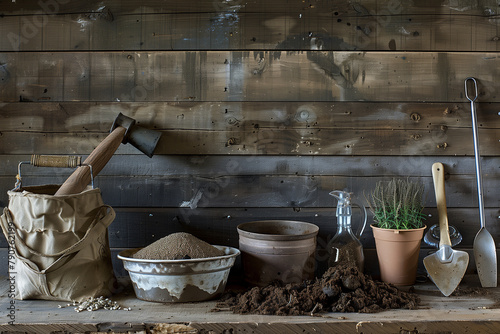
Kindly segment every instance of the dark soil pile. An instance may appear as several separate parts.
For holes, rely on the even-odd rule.
[[[356,267],[343,265],[338,265],[329,269],[321,278],[299,284],[284,284],[280,281],[276,281],[265,287],[255,287],[244,293],[236,293],[230,292],[221,298],[218,307],[228,307],[235,313],[243,314],[282,315],[310,315],[321,312],[349,312],[374,313],[389,309],[416,309],[420,301],[417,295],[398,290],[394,285],[372,280],[370,276],[360,273]]]
[[[193,259],[215,257],[224,255],[224,251],[220,250],[204,241],[199,239],[189,233],[180,232],[174,233],[160,239],[140,250],[133,255],[133,258],[141,259],[164,260]]]

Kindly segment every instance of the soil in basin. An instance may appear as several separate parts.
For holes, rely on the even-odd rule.
[[[141,259],[162,260],[168,260],[191,259],[216,257],[224,255],[224,251],[220,250],[213,246],[189,233],[181,232],[177,232],[166,236],[141,249],[133,255],[133,258]]]

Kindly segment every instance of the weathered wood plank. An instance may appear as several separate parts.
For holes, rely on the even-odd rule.
[[[220,207],[230,208],[281,207],[297,208],[312,207],[330,207],[333,202],[328,193],[336,189],[347,189],[358,196],[374,188],[377,181],[383,179],[390,179],[390,176],[378,177],[319,175],[304,175],[292,176],[276,174],[268,176],[241,175],[208,177],[200,176],[148,176],[138,177],[133,175],[97,177],[95,185],[102,190],[104,200],[110,205],[116,207]],[[475,183],[475,176],[471,175],[457,176],[449,178],[448,203],[450,207],[477,207],[477,193]],[[498,184],[498,175],[484,175],[484,195],[486,207],[494,208],[500,206],[497,194]],[[432,189],[432,177],[420,177],[428,191],[427,206],[435,205]],[[64,181],[67,176],[60,176],[56,179],[52,177],[39,177],[23,184],[49,184],[54,181]],[[14,177],[0,177],[0,185],[6,190],[14,187]],[[3,193],[0,201],[3,205],[7,204],[7,194]]]
[[[0,131],[4,140],[0,143],[0,153],[87,154],[104,139],[115,117],[121,112],[134,118],[143,126],[164,131],[165,135],[157,150],[157,154],[236,154],[243,155],[260,154],[301,155],[469,155],[473,154],[470,106],[464,103],[428,103],[300,102],[291,103],[267,102],[231,102],[135,103],[93,103],[83,102],[51,103],[7,103],[1,107],[0,120]],[[480,142],[483,155],[496,155],[498,151],[497,130],[500,126],[497,104],[479,103],[477,107],[480,130]],[[119,154],[133,154],[139,152],[129,145],[120,147]]]
[[[444,132],[448,129],[459,128],[471,128],[470,102],[455,103],[349,102],[321,102],[309,101],[287,102],[222,102],[60,102],[6,103],[0,106],[0,132],[18,131],[29,132],[59,133],[66,132],[76,133],[108,131],[119,112],[135,119],[139,125],[154,129],[169,130],[181,129],[196,130],[225,130],[292,129],[367,129],[428,130],[439,129]],[[499,103],[476,103],[478,124],[480,128],[500,128],[500,119],[498,115]],[[485,94],[484,88],[479,94]]]
[[[497,3],[492,0],[482,1],[477,3],[433,2],[420,3],[393,1],[381,2],[373,0],[363,1],[363,3],[352,3],[348,1],[338,1],[294,2],[290,3],[285,0],[277,0],[270,2],[263,0],[252,0],[243,2],[236,0],[223,1],[203,0],[188,0],[181,2],[172,2],[160,0],[146,0],[139,3],[132,0],[108,0],[104,5],[101,1],[91,0],[83,2],[58,0],[52,1],[27,0],[22,3],[13,2],[8,0],[2,0],[0,4],[4,15],[37,14],[57,15],[71,13],[99,13],[103,7],[108,7],[118,14],[130,13],[142,13],[146,14],[161,13],[212,12],[261,13],[285,13],[301,11],[305,16],[322,14],[347,15],[357,16],[399,14],[437,14],[441,13],[492,16],[496,13]]]
[[[464,96],[464,79],[472,73],[479,79],[483,93],[478,102],[496,102],[500,99],[499,84],[496,79],[499,60],[496,53],[477,54],[473,53],[404,52],[335,52],[313,51],[290,52],[278,51],[230,52],[226,51],[168,52],[56,52],[0,53],[1,72],[0,91],[3,102],[28,101],[162,101],[166,102],[187,101],[244,101],[248,102],[267,101],[308,101],[437,102],[462,103],[467,101]]]
[[[331,207],[331,197],[326,193],[335,189],[348,189],[358,196],[372,188],[377,180],[399,177],[413,177],[423,181],[429,193],[427,206],[435,206],[434,201],[431,174],[432,162],[440,161],[445,164],[447,176],[446,182],[449,207],[477,207],[474,161],[472,157],[458,159],[454,157],[320,157],[316,156],[304,157],[226,156],[156,156],[151,159],[141,156],[127,156],[115,155],[96,179],[96,184],[103,192],[103,196],[110,205],[121,207],[133,206],[144,207],[178,207],[186,201],[191,207]],[[24,166],[22,170],[23,182],[26,186],[40,184],[63,183],[73,169],[55,169]],[[500,207],[498,195],[498,157],[483,158],[484,197],[486,206],[491,208]],[[30,156],[3,156],[0,160],[0,185],[4,192],[0,193],[0,203],[5,206],[7,202],[6,191],[14,187],[18,161],[28,161]]]
[[[472,129],[451,129],[444,131],[439,128],[428,130],[379,130],[345,129],[341,130],[329,129],[306,129],[302,130],[286,129],[261,129],[257,130],[210,131],[196,130],[175,130],[165,131],[156,148],[155,154],[176,155],[214,155],[218,154],[237,155],[278,155],[287,156],[310,155],[341,155],[352,156],[375,155],[384,156],[388,155],[469,156],[473,155]],[[89,154],[109,133],[78,133],[74,134],[7,132],[3,132],[0,154]],[[493,156],[498,154],[498,139],[500,135],[500,129],[481,129],[479,133],[482,156]],[[140,152],[129,144],[118,147],[117,154],[136,154]]]
[[[448,12],[432,14],[409,13],[404,15],[391,15],[388,9],[380,8],[380,15],[352,13],[316,12],[300,17],[303,11],[298,9],[281,13],[265,12],[244,12],[238,13],[212,10],[212,12],[150,13],[141,12],[121,13],[115,12],[109,7],[101,6],[99,11],[44,16],[40,15],[11,16],[7,15],[2,18],[0,51],[30,51],[151,50],[323,50],[342,51],[347,50],[386,51],[390,50],[425,51],[498,51],[497,22],[491,16],[459,13],[452,15]],[[283,7],[290,7],[289,2]]]
[[[159,177],[197,177],[210,178],[232,176],[246,176],[250,175],[261,176],[309,176],[313,175],[353,177],[367,177],[380,178],[396,176],[429,177],[431,172],[431,167],[434,162],[439,161],[445,165],[447,182],[450,177],[469,175],[475,175],[474,157],[432,156],[364,156],[360,157],[348,156],[266,156],[260,155],[256,156],[180,155],[156,155],[152,159],[142,154],[134,155],[127,155],[115,154],[100,173],[98,178],[112,176]],[[52,177],[56,180],[73,171],[72,169],[38,168],[23,164],[22,175],[28,185],[37,177]],[[9,177],[14,181],[19,161],[30,161],[30,155],[10,155],[0,155],[0,176]],[[500,157],[496,156],[482,157],[482,171],[484,175],[493,177],[497,176]],[[84,161],[87,155],[82,155]]]
[[[463,6],[454,6],[448,3],[421,6],[408,2],[392,1],[381,3],[370,1],[352,4],[346,1],[333,3],[328,1],[311,3],[276,1],[271,4],[264,1],[252,1],[243,3],[239,1],[190,1],[180,4],[170,2],[152,1],[142,3],[112,1],[102,2],[66,3],[54,1],[29,1],[22,5],[6,1],[0,6],[3,11],[0,44],[0,50],[10,51],[97,50],[189,50],[228,49],[236,50],[255,49],[309,50],[313,49],[332,50],[492,51],[498,50],[497,21],[497,7],[493,1]]]

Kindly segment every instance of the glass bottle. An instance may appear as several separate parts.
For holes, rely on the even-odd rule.
[[[363,247],[359,239],[364,230],[366,225],[367,215],[365,207],[351,202],[351,194],[343,191],[336,190],[329,193],[330,195],[335,197],[338,201],[336,212],[337,220],[337,231],[334,237],[328,242],[327,249],[329,254],[328,267],[332,267],[340,263],[350,263],[355,265],[362,273],[364,268],[364,260]],[[351,225],[352,211],[352,205],[358,206],[361,210],[363,215],[361,224],[356,234],[353,233]]]

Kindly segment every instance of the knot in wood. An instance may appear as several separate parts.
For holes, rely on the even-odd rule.
[[[228,117],[226,120],[227,123],[231,125],[235,125],[239,124],[239,120],[234,117]]]
[[[418,134],[413,134],[412,133],[411,138],[416,141],[421,139],[422,137],[422,135]]]
[[[438,150],[440,148],[446,149],[448,146],[448,145],[445,141],[443,144],[438,144],[437,146]]]
[[[417,122],[421,120],[421,116],[417,113],[412,113],[410,116],[410,117],[413,121]]]
[[[228,139],[225,146],[227,147],[233,145],[235,145],[237,142],[236,138],[232,137]]]
[[[303,141],[303,144],[306,146],[310,146],[314,145],[314,143],[310,141]]]

